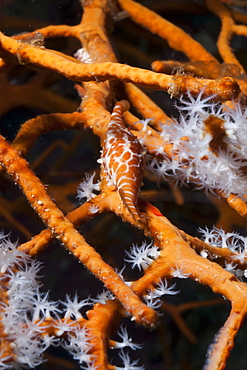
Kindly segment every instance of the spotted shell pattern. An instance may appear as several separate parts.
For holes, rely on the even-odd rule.
[[[121,101],[116,103],[112,113],[110,122],[108,128],[102,154],[102,162],[109,177],[111,182],[115,185],[120,195],[122,200],[135,220],[140,220],[140,216],[136,208],[137,195],[142,181],[145,164],[145,153],[142,146],[138,140],[128,129],[125,125],[123,115],[124,111],[128,110],[129,106],[128,101]]]

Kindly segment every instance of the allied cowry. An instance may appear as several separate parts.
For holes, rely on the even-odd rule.
[[[115,185],[120,195],[123,202],[126,206],[133,217],[136,221],[140,220],[140,216],[136,207],[137,195],[142,181],[145,165],[145,152],[142,146],[138,140],[130,131],[126,126],[124,122],[123,112],[129,109],[129,103],[124,100],[116,103],[112,113],[107,132],[102,154],[102,162],[110,181]]]

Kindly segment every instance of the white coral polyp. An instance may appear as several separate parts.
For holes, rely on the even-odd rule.
[[[40,334],[45,331],[45,326],[38,325],[45,319],[44,315],[41,319],[37,311],[38,304],[39,306],[39,311],[47,310],[49,304],[49,313],[56,309],[56,305],[50,304],[47,299],[47,294],[44,298],[39,291],[40,286],[36,279],[38,270],[39,271],[41,265],[32,260],[23,252],[17,249],[17,245],[12,243],[7,239],[2,239],[0,246],[0,263],[1,267],[0,284],[0,289],[4,291],[8,291],[8,300],[5,302],[1,302],[1,321],[3,325],[6,338],[12,345],[16,360],[15,364],[4,364],[2,368],[7,368],[8,365],[16,367],[16,363],[23,364],[34,367],[43,362],[42,355],[46,347]]]
[[[7,295],[6,301],[0,301],[0,318],[3,329],[4,337],[6,340],[6,346],[4,346],[4,339],[2,338],[0,369],[14,368],[19,369],[26,367],[34,368],[43,362],[43,352],[51,345],[57,344],[57,339],[54,335],[50,335],[46,332],[52,318],[56,320],[53,324],[56,331],[56,335],[60,336],[65,333],[68,339],[61,340],[61,344],[81,363],[85,364],[86,368],[94,370],[93,361],[93,357],[88,353],[91,347],[89,333],[87,329],[83,327],[81,328],[75,325],[72,320],[81,318],[80,309],[84,306],[89,304],[89,300],[79,301],[77,295],[71,300],[67,295],[66,302],[62,303],[65,312],[62,315],[62,310],[58,309],[58,302],[49,301],[48,293],[39,292],[41,285],[37,279],[37,274],[40,269],[41,264],[30,258],[23,252],[18,249],[16,244],[12,243],[0,233],[0,289],[2,292],[2,296]],[[9,353],[9,343],[13,352],[15,362],[12,362],[11,356],[5,356],[5,352]]]
[[[246,173],[247,157],[247,110],[241,107],[239,103],[232,108],[215,103],[211,101],[213,97],[202,98],[203,90],[195,99],[188,93],[188,101],[181,97],[180,104],[176,106],[180,114],[180,118],[169,125],[163,126],[165,140],[163,144],[172,143],[174,153],[172,159],[160,160],[156,158],[149,161],[149,170],[158,176],[158,180],[163,178],[165,180],[172,179],[183,184],[193,181],[197,184],[199,189],[203,188],[212,192],[219,191],[228,196],[232,193],[237,195],[244,199],[247,188],[247,177]],[[205,120],[211,116],[215,116],[222,120],[224,133],[223,140],[223,145],[214,152],[210,147],[210,143],[213,138],[211,134],[206,130]]]
[[[157,258],[160,252],[158,248],[154,245],[150,243],[151,244],[147,244],[146,242],[143,242],[141,246],[135,245],[132,246],[130,252],[126,251],[126,254],[128,258],[125,258],[125,261],[132,264],[132,268],[137,267],[138,267],[139,270],[143,269],[144,270]]]
[[[77,197],[80,201],[84,198],[88,199],[87,200],[87,201],[95,197],[97,195],[93,192],[101,190],[100,189],[100,185],[99,182],[95,183],[94,182],[95,172],[94,172],[91,174],[86,173],[84,179],[79,185],[77,193]]]

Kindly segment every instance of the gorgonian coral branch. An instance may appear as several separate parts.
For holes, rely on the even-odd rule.
[[[238,98],[240,90],[245,91],[245,75],[237,75],[244,71],[237,62],[229,46],[229,40],[233,31],[243,33],[243,29],[235,26],[230,12],[216,0],[216,13],[223,16],[223,24],[218,48],[226,62],[234,62],[234,66],[222,65],[201,45],[180,28],[139,4],[129,0],[119,0],[118,4],[127,11],[133,21],[165,39],[173,49],[183,52],[191,62],[166,61],[162,65],[168,74],[159,73],[118,63],[108,36],[109,19],[120,18],[119,10],[111,0],[83,1],[84,10],[81,22],[74,26],[48,26],[31,33],[10,38],[0,33],[1,56],[0,69],[11,71],[12,63],[36,66],[62,75],[71,80],[82,82],[76,86],[81,102],[78,112],[66,114],[55,113],[34,118],[23,125],[11,146],[0,136],[0,163],[22,190],[28,200],[48,228],[32,239],[2,256],[1,279],[0,331],[3,338],[0,349],[2,367],[13,361],[33,366],[42,362],[42,353],[50,344],[59,342],[87,369],[143,369],[136,361],[131,361],[123,347],[136,348],[123,328],[119,333],[121,343],[109,339],[127,311],[140,324],[153,327],[158,316],[153,309],[160,309],[165,296],[177,294],[178,290],[170,279],[191,279],[206,285],[230,300],[232,307],[229,317],[208,352],[207,368],[223,368],[234,341],[234,337],[246,315],[246,285],[235,277],[244,278],[246,273],[246,239],[215,230],[204,230],[204,242],[192,237],[178,229],[155,207],[139,198],[139,187],[144,174],[144,155],[148,157],[147,167],[158,181],[171,179],[178,183],[192,182],[198,188],[209,190],[225,199],[243,216],[247,214],[246,195],[246,112],[238,102],[233,109],[215,102]],[[95,180],[95,175],[85,175],[78,189],[78,198],[85,203],[65,216],[50,198],[45,188],[18,151],[25,155],[37,138],[47,131],[87,127],[99,137],[102,149],[100,182]],[[99,294],[96,299],[88,298],[84,301],[69,297],[62,303],[63,311],[56,302],[49,301],[47,293],[41,295],[34,281],[26,283],[23,270],[29,262],[19,258],[20,249],[33,257],[39,253],[55,236],[110,290]],[[75,227],[107,212],[111,212],[143,231],[151,241],[133,245],[126,255],[125,262],[140,270],[141,278],[126,284],[121,273],[117,273],[85,240]],[[171,97],[180,97],[180,102],[176,107],[180,115],[178,119],[171,119],[138,88],[133,84],[168,92]],[[71,36],[82,44],[74,56],[45,48],[45,38]],[[42,77],[37,84],[33,81],[18,90],[19,101],[31,106],[32,99],[29,94],[44,87]],[[110,365],[106,355],[109,346],[120,348],[123,367]],[[144,120],[136,122],[135,112],[124,112],[128,107],[128,102],[114,103],[118,100],[127,98]],[[81,317],[81,307],[92,303],[95,307],[86,313],[87,319]],[[26,336],[28,341],[24,351],[16,334]],[[52,96],[43,91],[34,97],[47,97]],[[10,101],[4,104],[4,111],[14,106]],[[20,296],[28,289],[29,302]],[[184,69],[176,73],[172,70],[176,65]],[[22,100],[21,91],[30,92]],[[9,83],[6,78],[3,88],[7,90]],[[20,307],[23,311],[17,328]],[[11,296],[12,292],[18,296],[15,301]],[[30,262],[34,271],[37,264]],[[129,176],[127,185],[126,179],[127,168]],[[220,259],[219,263],[214,262],[216,257]],[[185,325],[179,322],[185,332]],[[14,321],[10,323],[14,311]],[[204,78],[197,78],[190,73]]]
[[[103,261],[100,255],[90,246],[87,243],[81,234],[75,229],[73,225],[56,206],[47,193],[44,187],[40,181],[34,174],[24,159],[20,157],[17,151],[9,146],[4,138],[0,136],[0,162],[7,172],[19,185],[34,209],[39,215],[45,224],[51,229],[53,233],[81,262],[85,264],[90,271],[101,279],[107,288],[116,294],[125,307],[127,311],[131,312],[137,321],[146,325],[154,325],[157,317],[155,312],[144,305],[140,300],[111,267]],[[121,285],[122,289],[118,290]]]
[[[179,76],[161,75],[154,72],[116,63],[107,62],[103,63],[86,65],[82,66],[79,62],[75,63],[47,49],[45,50],[22,43],[8,37],[0,33],[0,41],[2,49],[19,57],[25,63],[31,63],[37,66],[44,67],[48,69],[59,73],[72,80],[79,81],[96,81],[94,80],[104,81],[114,79],[119,79],[125,82],[132,82],[139,85],[149,87],[158,90],[163,90],[167,91],[173,96],[189,91],[194,95],[203,89],[205,95],[213,95],[217,93],[218,100],[228,100],[236,97],[239,93],[239,88],[237,83],[230,77],[224,77],[218,80],[197,79],[191,76]]]

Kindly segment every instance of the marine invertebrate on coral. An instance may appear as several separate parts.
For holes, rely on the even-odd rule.
[[[136,221],[140,220],[140,216],[136,208],[137,204],[137,196],[144,173],[145,161],[145,153],[144,149],[137,139],[124,125],[123,112],[129,109],[129,105],[127,101],[122,101],[115,104],[104,142],[101,161],[105,170],[109,177],[109,181],[113,183],[117,188],[123,202],[133,217]]]
[[[13,20],[5,10],[1,16],[6,22],[6,29],[0,32],[0,111],[2,118],[0,141],[0,171],[1,175],[0,228],[12,233],[8,236],[0,235],[0,368],[35,367],[47,359],[49,367],[53,363],[61,368],[77,366],[60,358],[60,352],[53,352],[52,346],[63,348],[83,369],[143,369],[179,367],[185,357],[191,367],[202,368],[206,354],[205,370],[226,368],[236,334],[247,316],[246,299],[247,295],[246,228],[247,207],[246,196],[246,80],[244,63],[237,59],[238,45],[231,49],[229,40],[236,35],[246,36],[246,17],[218,0],[192,3],[178,1],[150,3],[156,12],[132,0],[97,0],[77,2],[70,0],[70,11],[62,6],[60,24],[50,25],[50,20],[32,26],[33,31],[23,33],[33,21],[25,18],[12,33]],[[198,24],[193,23],[194,16],[202,20],[201,27],[212,43],[210,48],[198,34],[193,36],[192,28],[199,32]],[[211,11],[215,14],[213,31],[218,28],[218,42],[206,24]],[[21,123],[21,107],[39,109]],[[204,319],[197,315],[197,308],[207,306],[211,313]],[[56,2],[48,2],[53,14],[59,15],[60,8]],[[13,133],[13,119],[4,124],[13,111],[19,125]],[[18,6],[9,1],[2,8],[19,11]],[[43,277],[37,275],[40,269],[39,258],[44,261]],[[197,340],[203,347],[203,351],[193,350]],[[203,239],[197,238],[198,227]],[[187,18],[179,15],[190,11]],[[184,21],[191,31],[185,31]],[[20,239],[15,245],[10,240]],[[223,61],[218,60],[217,49]],[[233,363],[237,367],[233,350]],[[63,14],[68,15],[67,25]]]

